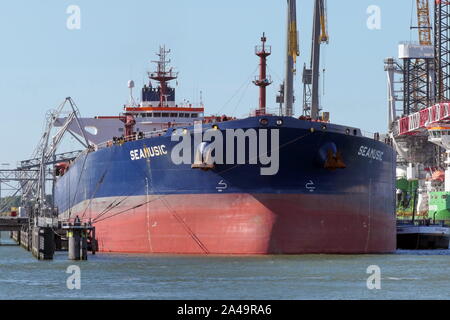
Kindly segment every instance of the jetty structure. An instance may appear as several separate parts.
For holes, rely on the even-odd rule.
[[[33,153],[32,158],[21,161],[16,169],[6,169],[0,170],[0,186],[6,183],[10,186],[17,184],[16,190],[9,199],[13,199],[19,194],[21,198],[21,206],[10,211],[8,216],[0,216],[0,232],[10,231],[12,239],[29,251],[37,258],[43,260],[52,260],[56,250],[67,250],[67,238],[70,238],[70,233],[62,229],[63,223],[57,216],[57,209],[54,204],[54,187],[57,176],[61,169],[60,162],[73,161],[82,151],[73,151],[62,153],[57,153],[58,148],[64,136],[69,134],[77,140],[80,144],[88,149],[93,147],[86,141],[66,129],[71,122],[79,123],[79,111],[73,100],[69,96],[59,105],[57,109],[47,114],[45,126],[39,142]],[[90,245],[90,250],[95,253],[96,244],[95,239],[90,235],[95,234],[94,227],[85,222],[81,227],[84,235]],[[68,115],[61,128],[51,137],[56,127],[55,120],[63,113]],[[2,201],[1,213],[9,208],[9,201]],[[81,249],[81,253],[74,256],[87,258],[87,256]],[[70,222],[66,225],[71,226]]]
[[[450,203],[447,199],[450,195],[450,143],[449,139],[450,107],[450,61],[448,53],[450,52],[450,2],[444,1],[416,0],[417,26],[410,27],[418,30],[418,42],[403,42],[398,45],[398,60],[392,57],[385,59],[385,70],[388,77],[388,123],[390,135],[397,152],[397,216],[399,221],[398,246],[405,247],[405,239],[427,239],[419,247],[428,249],[448,247],[448,239],[450,219]],[[409,246],[417,247],[417,241],[413,240]],[[409,230],[407,236],[404,230]],[[409,227],[404,226],[409,223]]]

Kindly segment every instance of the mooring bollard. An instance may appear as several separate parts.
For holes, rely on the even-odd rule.
[[[68,258],[71,260],[80,260],[80,241],[81,235],[80,237],[81,230],[79,229],[72,229],[74,228],[67,230],[68,242]]]
[[[68,244],[68,258],[71,260],[87,260],[88,256],[88,241],[88,231],[95,229],[90,225],[84,224],[83,226],[77,216],[73,225],[72,224],[64,225],[63,229],[67,230]]]

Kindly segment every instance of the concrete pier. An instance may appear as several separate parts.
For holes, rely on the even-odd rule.
[[[37,259],[42,260],[52,260],[55,250],[54,237],[54,233],[51,227],[37,227],[37,226],[33,228],[32,237],[32,253]]]
[[[63,224],[60,222],[46,220],[44,217],[37,220],[37,225],[30,225],[28,220],[8,219],[3,221],[3,225],[0,220],[0,231],[6,229],[10,234],[10,238],[25,249],[32,252],[33,256],[40,260],[52,260],[54,255],[55,251],[68,251],[68,259],[73,260],[88,260],[88,250],[94,254],[97,250],[97,242],[95,238],[95,228],[89,223],[82,224],[78,219],[74,224]]]
[[[28,223],[28,218],[24,218],[6,217],[0,217],[0,231],[20,231],[23,225],[27,225]]]
[[[20,243],[19,243],[22,247],[28,251],[31,251],[31,237],[28,228],[23,228],[20,233]]]

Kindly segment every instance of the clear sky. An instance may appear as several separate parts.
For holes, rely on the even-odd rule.
[[[28,158],[39,140],[47,110],[54,108],[69,95],[76,101],[82,116],[117,115],[128,98],[127,80],[133,79],[136,83],[135,97],[138,95],[159,45],[163,44],[172,49],[172,64],[180,73],[177,90],[177,100],[198,101],[201,89],[207,114],[217,113],[244,117],[258,105],[258,90],[250,81],[258,65],[258,60],[254,53],[254,46],[259,44],[261,33],[265,31],[273,52],[269,59],[269,71],[275,83],[268,89],[268,107],[276,108],[275,95],[284,74],[286,0],[280,0],[91,0],[16,0],[0,2],[0,30],[2,46],[0,51],[1,147],[0,162],[14,164],[19,160]],[[398,41],[417,39],[416,31],[410,31],[413,0],[328,0],[328,11],[330,43],[323,51],[323,66],[326,70],[323,106],[330,113],[333,122],[359,127],[368,132],[383,132],[387,127],[386,78],[383,68],[384,57],[396,56]],[[305,62],[309,63],[312,20],[312,0],[297,0],[300,55],[297,69],[301,71]],[[66,25],[69,15],[65,12],[70,5],[78,5],[81,11],[81,29],[69,30]],[[366,23],[369,16],[366,11],[371,4],[381,8],[381,30],[369,30]],[[299,71],[295,84],[297,101],[295,114],[300,114],[302,94],[301,75]]]

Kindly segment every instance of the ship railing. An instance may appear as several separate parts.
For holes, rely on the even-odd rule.
[[[147,138],[151,138],[158,137],[164,135],[167,131],[169,129],[165,129],[161,130],[148,132],[139,132],[135,134],[128,136],[119,137],[115,137],[111,140],[96,145],[96,150],[98,150],[114,146],[115,145],[121,145],[127,142],[135,141]]]
[[[266,108],[266,111],[267,113],[279,116],[282,116],[282,111],[279,107],[277,108]]]
[[[362,136],[370,139],[378,141],[383,142],[388,145],[392,146],[393,144],[391,137],[387,134],[374,133],[361,130],[361,132]]]
[[[263,45],[258,45],[256,46],[255,47],[255,54],[263,53],[264,52],[270,54],[271,54],[272,50],[272,47],[270,45],[266,45],[262,46]]]
[[[361,133],[363,137],[369,138],[375,140],[380,141],[380,134],[378,133],[369,132],[361,130]]]
[[[161,78],[159,77],[168,78],[177,78],[178,76],[178,72],[170,71],[164,71],[160,72],[150,72],[149,75],[150,77],[155,78]]]

